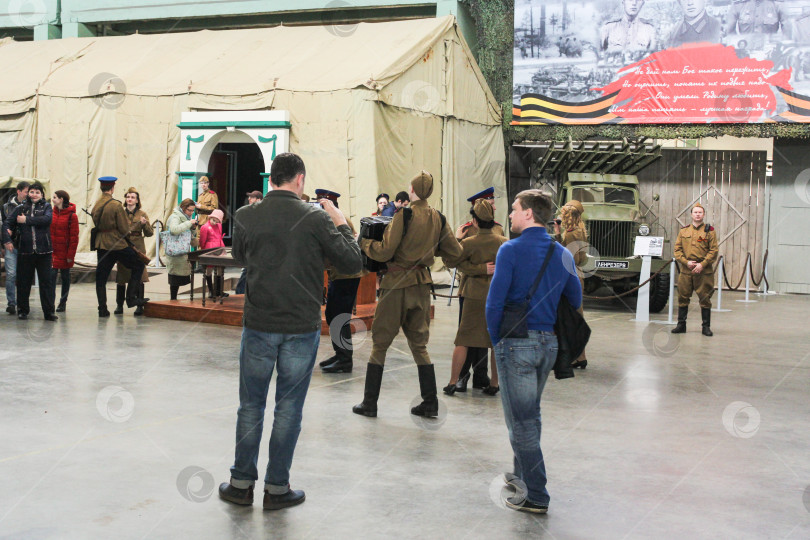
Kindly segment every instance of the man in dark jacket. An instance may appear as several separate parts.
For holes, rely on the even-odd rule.
[[[250,505],[253,501],[253,488],[258,477],[257,464],[269,384],[274,370],[277,375],[273,426],[269,446],[269,461],[264,481],[264,509],[274,510],[296,505],[304,502],[305,492],[289,488],[289,472],[301,426],[302,410],[312,374],[320,337],[324,260],[329,259],[342,274],[354,274],[363,270],[360,250],[342,213],[328,200],[321,201],[323,209],[301,201],[306,171],[303,161],[296,154],[282,153],[272,161],[270,178],[273,188],[260,203],[240,208],[234,216],[233,258],[247,268],[247,287],[244,304],[243,330],[240,354],[240,404],[237,418],[235,456],[230,482],[221,484],[218,491],[222,499],[235,504]]]
[[[15,232],[19,233],[18,262],[18,319],[27,319],[30,310],[29,299],[35,271],[39,281],[39,292],[41,305],[45,320],[54,321],[59,319],[54,313],[54,292],[51,285],[52,247],[50,233],[50,226],[52,218],[52,207],[44,198],[44,187],[36,181],[29,188],[28,197],[24,203],[16,207],[6,218],[3,228],[3,242],[7,251],[14,248],[11,239]]]
[[[4,249],[4,255],[6,274],[6,283],[7,313],[14,315],[16,312],[16,284],[17,262],[17,243],[16,238],[12,238],[12,247]],[[4,222],[11,212],[26,200],[30,184],[26,181],[20,181],[16,187],[16,195],[11,197],[2,207],[2,221]],[[8,231],[9,235],[12,233]]]

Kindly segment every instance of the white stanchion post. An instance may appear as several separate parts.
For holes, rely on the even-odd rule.
[[[745,294],[745,300],[737,300],[738,302],[749,303],[754,303],[758,300],[750,300],[750,269],[751,267],[749,259],[746,263]]]
[[[670,267],[669,294],[668,303],[668,317],[667,324],[675,324],[674,317],[674,283],[676,272],[676,263],[674,259],[672,259]]]
[[[763,296],[776,295],[777,293],[769,290],[768,285],[767,279],[768,275],[768,261],[766,257],[763,269],[763,273],[762,286],[763,290],[761,292],[755,293],[759,296]]]
[[[452,274],[450,291],[447,305],[451,307],[453,293],[454,291],[455,282],[457,274],[457,269],[454,269]]]
[[[637,322],[650,322],[649,311],[649,294],[650,286],[648,282],[638,290],[636,316],[633,320]],[[650,279],[651,261],[651,257],[646,255],[642,257],[642,262],[639,280],[640,285]]]
[[[717,304],[717,308],[713,308],[712,311],[719,312],[728,312],[732,310],[728,309],[722,309],[722,300],[724,263],[724,258],[721,256],[719,259],[717,273],[718,271],[717,283],[718,297]]]
[[[155,223],[155,232],[156,230],[155,236],[156,240],[155,251],[155,263],[154,268],[164,268],[160,261],[160,240],[161,224],[159,221]]]

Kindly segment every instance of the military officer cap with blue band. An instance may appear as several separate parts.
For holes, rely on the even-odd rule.
[[[325,198],[330,200],[336,202],[341,195],[336,192],[324,189],[316,189],[315,194],[317,199]]]
[[[489,187],[472,196],[466,200],[474,204],[477,200],[482,199],[494,199],[494,187]]]
[[[100,182],[107,182],[112,183],[116,182],[119,178],[112,176],[103,176],[98,178],[99,183]]]

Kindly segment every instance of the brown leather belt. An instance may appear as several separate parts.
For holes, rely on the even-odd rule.
[[[143,235],[139,232],[130,232],[129,235],[131,237],[140,237]]]

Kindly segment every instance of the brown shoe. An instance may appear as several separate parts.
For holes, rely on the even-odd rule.
[[[243,489],[237,488],[228,483],[222,483],[219,487],[219,494],[220,498],[228,502],[239,505],[253,505],[253,493],[254,489],[253,486]]]
[[[305,493],[301,490],[291,490],[288,485],[288,490],[286,493],[279,495],[272,495],[266,490],[264,491],[263,508],[266,510],[277,510],[282,509],[300,504],[305,501]]]

